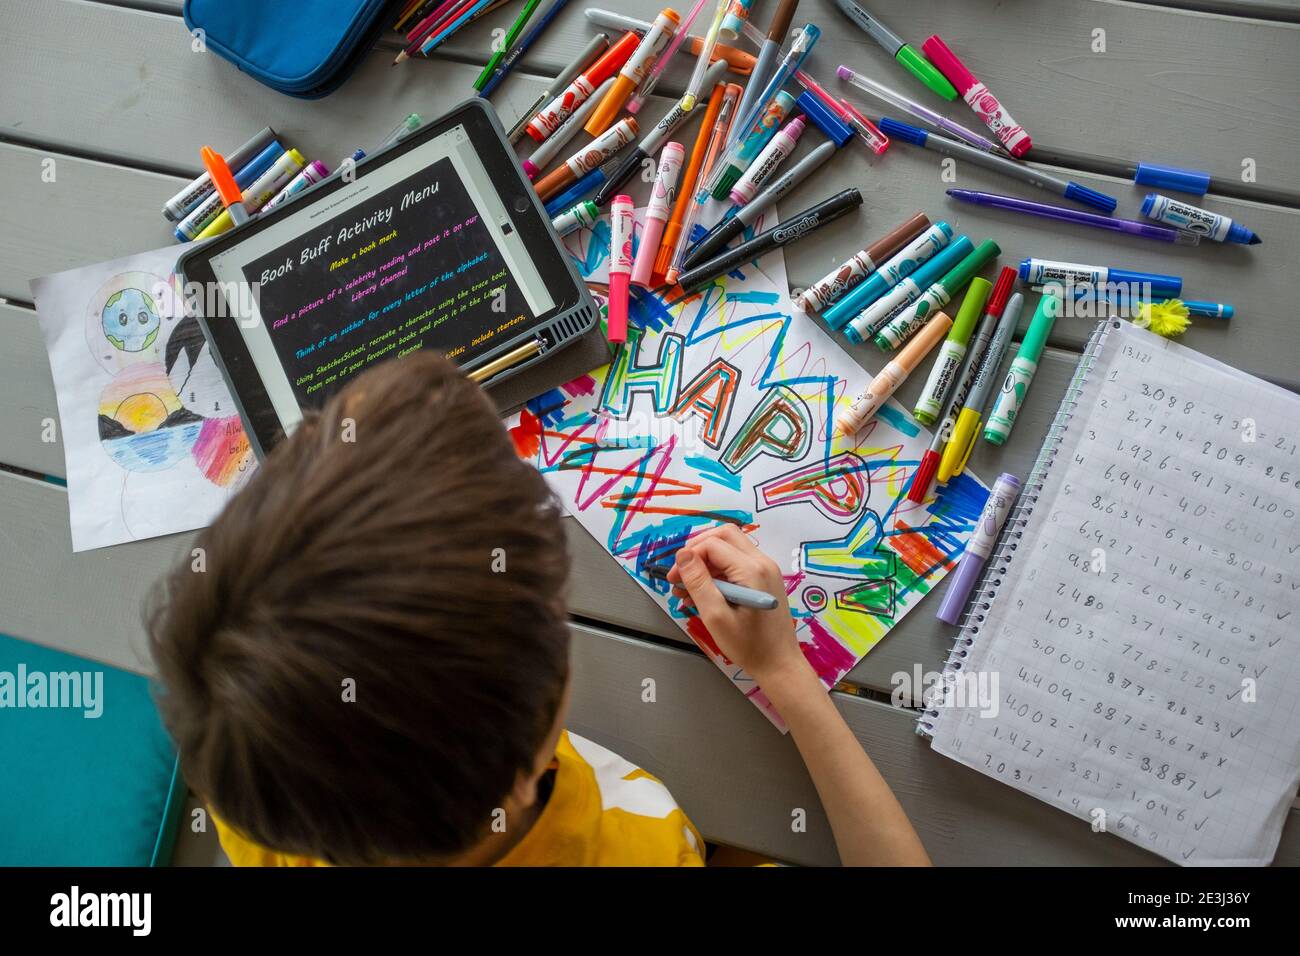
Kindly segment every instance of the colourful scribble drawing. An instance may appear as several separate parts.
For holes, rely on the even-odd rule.
[[[627,340],[608,366],[529,402],[510,427],[517,451],[542,471],[570,511],[778,727],[780,719],[754,681],[721,653],[700,620],[668,594],[668,586],[645,572],[646,565],[666,562],[692,536],[725,522],[748,532],[782,567],[802,649],[828,689],[834,685],[955,565],[974,527],[987,491],[970,475],[953,480],[925,504],[910,503],[904,493],[930,438],[896,405],[854,437],[834,437],[835,403],[860,387],[866,374],[803,314],[789,310],[789,299],[759,270],[725,276],[700,293],[676,302],[645,294],[632,299]]]

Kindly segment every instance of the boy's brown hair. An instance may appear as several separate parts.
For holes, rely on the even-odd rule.
[[[162,684],[159,702],[189,783],[229,824],[266,848],[348,864],[444,860],[479,842],[519,773],[529,774],[556,715],[568,676],[568,634],[562,593],[568,567],[558,506],[538,472],[518,459],[488,397],[441,356],[425,355],[380,363],[342,390],[274,450],[259,471],[196,542],[201,551],[162,581],[149,616],[150,644]]]

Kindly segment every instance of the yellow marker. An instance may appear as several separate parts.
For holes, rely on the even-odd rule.
[[[251,185],[243,193],[243,206],[250,214],[258,211],[287,185],[306,165],[306,160],[298,150],[292,149],[284,153]],[[210,224],[195,237],[195,241],[206,239],[227,232],[234,224],[230,211],[224,210]]]

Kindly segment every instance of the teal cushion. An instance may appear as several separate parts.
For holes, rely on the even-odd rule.
[[[163,727],[144,677],[0,634],[0,812],[0,866],[162,866],[169,862],[185,791],[178,775],[176,753]],[[20,696],[25,704],[45,703],[42,707],[16,706]],[[74,698],[74,686],[87,696]],[[57,701],[78,706],[51,707]],[[77,675],[71,682],[57,675]]]

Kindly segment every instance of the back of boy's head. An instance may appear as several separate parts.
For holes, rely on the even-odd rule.
[[[201,549],[164,581],[150,616],[151,647],[162,683],[159,703],[189,783],[231,826],[265,847],[348,864],[449,859],[480,841],[519,774],[530,774],[557,713],[568,676],[568,633],[562,596],[568,565],[558,507],[537,471],[518,460],[488,398],[445,359],[427,355],[381,363],[345,388],[279,446],[195,545]]]

